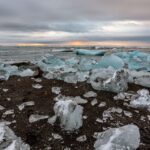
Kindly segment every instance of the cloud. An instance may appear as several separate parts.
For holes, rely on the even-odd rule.
[[[135,38],[138,37],[147,37],[150,35],[150,31],[149,27],[150,23],[150,0],[42,0],[0,0],[0,42],[8,42],[10,41],[16,43],[16,42],[37,41],[49,41],[50,43],[55,41],[84,40],[104,40],[112,38],[115,40],[119,37],[121,38],[125,36],[124,40],[128,40],[127,37],[131,40],[133,39],[138,40],[147,40],[147,38]],[[46,36],[40,36],[41,34],[53,33],[57,33],[53,37],[49,34]],[[63,36],[57,36],[57,34],[63,33]],[[34,37],[30,35],[40,35],[33,38]]]

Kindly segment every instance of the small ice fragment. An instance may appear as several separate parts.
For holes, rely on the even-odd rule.
[[[145,116],[141,116],[140,119],[141,121],[145,121],[146,119],[146,117]]]
[[[61,90],[61,87],[52,87],[52,93],[57,94],[57,95],[60,94]]]
[[[6,97],[7,101],[11,101],[11,98],[7,98]]]
[[[150,115],[147,115],[148,120],[150,121]]]
[[[34,81],[39,83],[43,81],[42,80],[41,78],[33,78]]]
[[[48,123],[52,125],[56,122],[57,116],[54,116],[48,119]]]
[[[97,117],[96,122],[101,123],[103,123],[103,120],[99,118],[98,119]]]
[[[12,110],[8,110],[3,113],[3,117],[6,117],[8,115],[13,115],[14,113],[14,109],[10,109]]]
[[[1,104],[0,107],[0,111],[4,110],[5,108],[5,106],[4,108]]]
[[[44,115],[33,114],[31,114],[33,115],[30,115],[29,119],[29,123],[32,123],[42,120],[46,119],[50,116]]]
[[[33,84],[32,87],[36,89],[41,89],[43,86],[39,84]]]
[[[116,95],[118,96],[114,96],[114,100],[124,100],[125,98],[125,94],[122,92],[121,92]]]
[[[27,101],[29,102],[25,102],[18,106],[19,110],[21,111],[27,106],[31,106],[35,105],[34,101]]]
[[[83,119],[87,119],[89,117],[84,115],[83,118]]]
[[[75,98],[74,96],[74,101],[78,104],[86,104],[87,102],[87,100],[80,97],[81,96],[76,96]]]
[[[112,128],[98,134],[97,139],[94,145],[95,150],[124,150],[131,149],[129,150],[137,149],[139,147],[140,141],[140,137],[139,128],[135,125],[128,125],[118,128]]]
[[[131,112],[127,111],[124,110],[123,113],[124,111],[124,115],[131,118],[133,116]]]
[[[93,92],[94,91],[90,91],[86,93],[83,95],[83,96],[87,98],[92,98],[90,97],[94,98],[92,97],[97,97],[97,93]]]
[[[100,107],[105,107],[106,106],[106,102],[102,102],[97,106]]]
[[[91,105],[94,106],[98,103],[97,99],[95,99],[91,101]]]
[[[56,140],[62,140],[63,139],[61,135],[54,133],[52,133],[53,138]]]
[[[82,135],[83,136],[79,136],[77,139],[76,137],[76,141],[81,142],[85,142],[87,139],[86,135]]]
[[[71,150],[71,148],[67,147],[65,148],[63,149],[65,150]]]
[[[3,89],[3,92],[7,92],[9,90],[7,89]]]

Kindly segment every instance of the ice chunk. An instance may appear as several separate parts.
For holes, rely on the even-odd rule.
[[[103,56],[106,52],[107,51],[97,50],[90,50],[82,49],[78,49],[75,51],[77,55],[83,55],[96,56]]]
[[[97,106],[100,107],[105,107],[106,106],[106,102],[102,102]]]
[[[77,137],[76,141],[81,142],[85,142],[87,139],[86,135],[82,135],[82,136]]]
[[[61,91],[61,87],[52,87],[52,93],[56,94],[60,94]]]
[[[94,106],[98,103],[97,99],[95,99],[91,101],[91,105]]]
[[[107,68],[111,66],[112,67],[115,69],[120,69],[124,67],[124,65],[125,65],[123,60],[117,56],[113,54],[111,55],[103,56],[101,60],[98,62],[97,63],[95,66],[95,68]]]
[[[96,74],[92,76],[91,77],[90,82],[92,86],[95,90],[99,90],[110,91],[118,93],[119,92],[126,91],[128,88],[128,82],[127,84],[128,78],[128,73],[124,70],[119,70],[115,72],[112,77],[108,78],[104,77],[102,78],[98,75],[100,74]]]
[[[64,100],[56,102],[55,106],[54,104],[54,109],[55,115],[59,118],[61,127],[65,130],[69,130],[70,131],[78,129],[82,126],[83,123],[82,120],[83,107],[79,105],[71,100],[62,101]]]
[[[63,139],[61,135],[54,133],[52,133],[53,138],[56,140],[62,140]]]
[[[78,104],[86,104],[87,102],[87,100],[80,97],[81,96],[77,96],[71,99],[76,102]]]
[[[38,84],[33,84],[32,87],[36,89],[41,89],[42,87],[42,85]]]
[[[22,71],[19,71],[17,74],[22,77],[33,76],[35,72],[30,69],[26,69]]]
[[[0,80],[8,80],[10,75],[9,74],[8,72],[4,70],[0,70]]]
[[[83,95],[83,96],[87,98],[96,97],[97,97],[97,93],[93,92],[94,91],[90,91],[86,93]]]
[[[31,114],[33,115],[30,115],[29,120],[30,123],[33,123],[41,120],[48,119],[50,117],[46,115],[45,115]]]
[[[0,122],[0,149],[3,150],[30,150],[30,146],[27,144],[23,143],[23,142],[20,137],[17,137],[11,129],[6,125],[4,124],[6,123]]]
[[[14,113],[14,109],[10,109],[10,110],[5,111],[2,116],[5,117],[8,115],[13,115]]]
[[[5,108],[5,106],[4,108],[1,104],[0,107],[0,111],[4,110]]]
[[[44,71],[50,71],[54,69],[59,69],[64,67],[65,65],[65,61],[62,59],[56,56],[50,54],[46,54],[42,59],[37,62],[37,65]]]
[[[18,106],[19,110],[21,111],[22,110],[27,106],[31,106],[35,105],[34,101],[27,101],[29,102],[25,102]]]
[[[82,58],[79,63],[78,67],[80,71],[88,71],[92,70],[96,63],[96,60],[92,59]]]
[[[122,109],[121,108],[111,107],[109,108],[103,112],[102,117],[103,115],[103,121],[106,122],[107,120],[108,119],[113,120],[112,113],[122,114],[120,113],[122,113]]]
[[[56,122],[57,116],[52,116],[52,117],[48,119],[48,123],[52,125]]]
[[[127,111],[123,110],[125,111],[123,111],[125,116],[130,117],[132,117],[133,116],[131,112]]]
[[[139,128],[135,125],[128,125],[118,128],[112,128],[107,130],[103,132],[98,134],[97,139],[97,140],[94,145],[95,150],[128,150],[134,150],[138,148],[140,143],[140,137]]]
[[[139,93],[131,98],[134,100],[131,100],[130,105],[135,108],[148,108],[146,109],[150,110],[150,98],[149,91],[145,89],[143,89],[136,92]]]
[[[89,78],[89,76],[90,72],[88,71],[81,72],[81,70],[79,73],[79,70],[76,74],[76,75],[78,79],[77,78],[78,82],[83,82],[88,80]]]

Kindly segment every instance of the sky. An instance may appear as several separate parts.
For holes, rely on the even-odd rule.
[[[150,47],[150,0],[0,0],[0,45],[65,45],[82,46],[86,45],[117,46],[133,46]]]

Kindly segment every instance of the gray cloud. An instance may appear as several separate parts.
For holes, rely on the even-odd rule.
[[[139,21],[150,21],[150,0],[42,0],[0,0],[0,42],[7,41],[21,42],[32,41],[42,41],[39,39],[35,39],[31,38],[23,34],[25,33],[29,35],[33,32],[37,32],[60,31],[70,33],[74,35],[74,36],[62,38],[62,41],[73,40],[97,40],[118,40],[119,38],[114,35],[114,37],[109,36],[105,37],[107,33],[102,32],[101,26],[107,25],[114,21],[132,20]],[[143,25],[142,28],[137,28],[137,31],[130,32],[130,36],[122,38],[122,34],[127,34],[125,33],[120,33],[120,39],[125,40],[129,40],[133,41],[135,40],[140,41],[149,40],[148,35],[150,35],[149,27]],[[53,42],[55,41],[47,39],[46,41]],[[95,31],[96,33],[101,35],[95,35]],[[138,34],[143,35],[138,37]],[[14,33],[20,33],[19,35]],[[61,41],[59,37],[58,41]],[[99,27],[99,32],[98,29],[98,25]],[[137,33],[137,36],[134,34]],[[44,42],[45,39],[42,40]],[[93,35],[90,34],[93,33]]]

